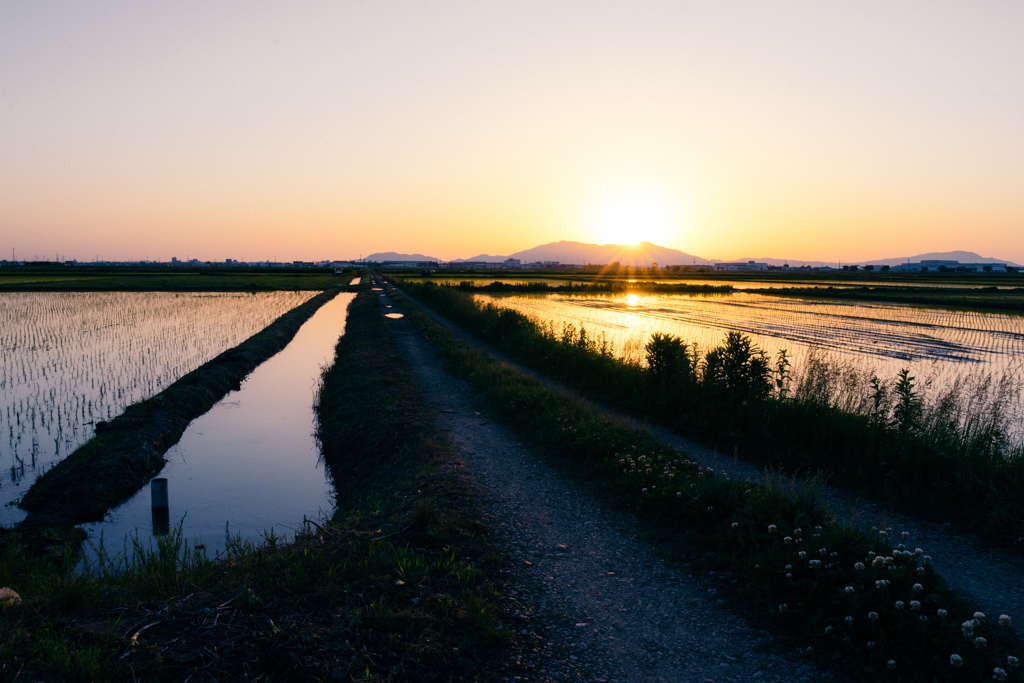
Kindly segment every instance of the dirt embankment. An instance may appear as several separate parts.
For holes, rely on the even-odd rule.
[[[130,406],[119,416],[108,423],[97,423],[96,435],[36,481],[18,505],[30,513],[20,526],[49,525],[71,525],[100,520],[107,510],[127,500],[163,467],[165,452],[178,441],[190,422],[207,411],[229,391],[238,389],[243,379],[259,365],[285,347],[303,324],[324,304],[334,298],[344,288],[332,288],[287,312],[262,331],[182,377],[158,395]]]

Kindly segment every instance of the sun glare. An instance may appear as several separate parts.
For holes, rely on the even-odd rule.
[[[647,241],[663,246],[672,241],[677,228],[671,205],[659,198],[648,194],[634,193],[614,196],[607,199],[596,206],[592,213],[591,228],[593,236],[602,243],[625,244],[635,244],[642,241]]]

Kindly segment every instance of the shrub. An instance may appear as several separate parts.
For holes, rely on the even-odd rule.
[[[754,345],[750,337],[734,331],[729,331],[724,343],[708,352],[704,359],[702,378],[703,384],[710,389],[729,394],[736,398],[760,400],[768,396],[770,389],[770,379],[769,360],[765,352]]]
[[[645,344],[647,371],[652,380],[666,385],[678,381],[686,383],[692,383],[696,380],[697,358],[697,348],[688,344],[680,338],[674,335],[659,333],[653,333],[650,340]]]

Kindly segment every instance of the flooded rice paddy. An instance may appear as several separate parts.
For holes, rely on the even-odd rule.
[[[316,440],[314,407],[323,369],[333,360],[334,348],[344,330],[347,308],[355,294],[338,294],[303,325],[287,347],[254,370],[236,391],[230,392],[208,412],[191,423],[180,440],[165,456],[168,462],[157,477],[167,479],[169,524],[181,527],[186,540],[204,545],[210,558],[226,548],[226,534],[256,540],[272,528],[278,536],[290,537],[306,517],[318,521],[334,511],[333,487],[323,465]],[[162,529],[155,528],[151,508],[151,492],[148,485],[125,503],[109,513],[102,523],[83,525],[96,545],[102,532],[106,551],[119,551],[127,537],[145,538]]]
[[[1024,316],[968,311],[956,311],[897,304],[815,301],[738,292],[724,295],[683,295],[631,294],[600,296],[576,295],[477,295],[478,299],[521,311],[559,334],[564,324],[583,325],[592,336],[604,334],[618,356],[641,364],[644,357],[644,345],[654,332],[674,334],[706,351],[720,344],[732,329],[751,336],[757,345],[774,357],[785,348],[797,374],[813,359],[825,358],[861,377],[891,379],[903,368],[910,368],[924,390],[944,390],[959,382],[985,383],[985,378],[1007,379],[1017,397],[1012,401],[1018,410],[1023,402],[1020,392],[1024,354]]]
[[[317,292],[219,293],[108,292],[77,293],[0,293],[0,495],[0,524],[7,526],[24,518],[24,513],[12,505],[37,478],[93,435],[96,423],[114,418],[131,404],[159,392],[185,374],[267,326],[273,320],[313,296]]]

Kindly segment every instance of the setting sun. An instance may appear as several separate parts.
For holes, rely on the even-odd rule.
[[[605,200],[594,208],[590,222],[590,228],[594,238],[602,243],[625,244],[635,244],[644,240],[664,246],[675,241],[674,236],[678,229],[677,220],[669,203],[655,196],[641,193],[615,195]]]

